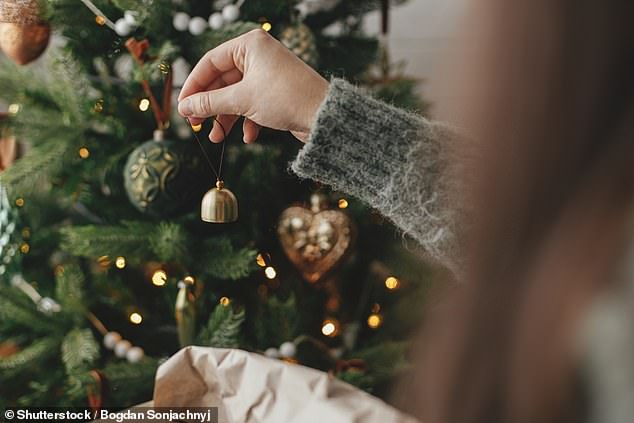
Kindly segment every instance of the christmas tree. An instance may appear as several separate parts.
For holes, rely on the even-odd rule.
[[[389,223],[353,199],[292,176],[286,167],[302,145],[288,134],[264,130],[257,144],[245,146],[237,129],[227,136],[223,179],[239,200],[239,217],[236,223],[203,223],[199,204],[205,191],[217,189],[204,155],[216,164],[223,148],[204,141],[199,148],[192,128],[173,112],[173,98],[189,68],[210,48],[257,27],[269,32],[325,76],[342,76],[367,88],[368,92],[403,107],[423,112],[426,106],[415,94],[417,82],[400,74],[388,61],[385,43],[364,34],[362,20],[366,13],[380,9],[387,18],[388,1],[350,0],[222,0],[202,2],[190,0],[49,0],[45,2],[9,0],[0,4],[0,46],[12,60],[0,60],[0,97],[9,107],[0,120],[3,167],[0,184],[0,406],[55,405],[128,406],[151,398],[154,374],[161,360],[188,345],[240,348],[327,371],[378,396],[386,393],[395,377],[407,367],[406,353],[409,339],[418,322],[431,279],[430,270],[421,265],[415,251]],[[34,69],[19,66],[39,57],[53,32],[60,44]],[[17,145],[22,149],[17,160],[5,166],[6,148]],[[196,131],[209,132],[210,121]]]

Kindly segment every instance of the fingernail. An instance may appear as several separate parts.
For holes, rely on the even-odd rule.
[[[178,103],[178,110],[180,114],[184,116],[188,116],[192,115],[192,104],[191,99],[187,98]]]

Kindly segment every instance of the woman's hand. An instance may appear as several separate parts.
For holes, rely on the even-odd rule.
[[[316,113],[326,94],[328,82],[265,31],[255,30],[229,41],[206,53],[189,75],[179,96],[178,112],[189,119],[194,125],[211,116],[216,116],[228,133],[240,115],[245,117],[243,129],[245,142],[250,143],[256,140],[261,126],[290,131],[305,143],[311,130]],[[225,137],[222,130],[215,121],[209,137],[212,142],[220,142]]]

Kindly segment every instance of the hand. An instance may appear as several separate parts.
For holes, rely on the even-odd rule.
[[[240,115],[245,117],[243,128],[245,144],[255,141],[262,126],[280,130],[289,130],[299,139],[306,142],[314,121],[317,111],[327,92],[328,82],[265,31],[257,29],[231,40],[206,53],[189,75],[180,93],[178,110],[181,115],[189,118],[192,124],[196,124],[211,116],[216,116],[228,134]],[[216,121],[208,138],[213,142],[221,142],[225,135]]]

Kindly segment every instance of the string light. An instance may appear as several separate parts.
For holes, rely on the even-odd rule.
[[[111,262],[108,256],[106,255],[102,255],[104,256],[100,256],[97,260],[98,264],[103,268],[108,268],[106,267],[110,266]]]
[[[121,256],[120,256],[115,259],[115,266],[120,269],[122,269],[126,266],[126,262],[125,257]]]
[[[191,276],[187,276],[183,279],[185,283],[189,285],[193,285],[195,283],[195,279]]]
[[[197,133],[201,131],[202,129],[202,124],[200,123],[198,124],[192,124],[191,126],[193,131]]]
[[[167,274],[164,270],[160,269],[157,269],[153,274],[151,280],[152,278],[152,283],[156,286],[163,286],[166,284],[167,278]]]
[[[391,276],[385,279],[385,285],[387,289],[392,290],[398,289],[400,285],[400,281],[396,278],[392,276]]]
[[[96,21],[97,25],[101,26],[105,25],[106,21],[105,17],[100,15],[97,15],[95,18],[95,23]]]
[[[28,239],[30,237],[31,233],[30,228],[28,227],[24,227],[21,233],[23,238]]]
[[[376,329],[382,325],[383,319],[381,315],[374,313],[368,317],[367,322],[368,326],[373,329]]]
[[[87,159],[90,155],[90,151],[85,147],[81,147],[78,152],[79,156],[83,159]]]
[[[20,251],[24,254],[26,254],[30,251],[30,247],[28,243],[23,243],[20,247]]]
[[[322,323],[322,327],[321,330],[322,334],[328,337],[334,337],[338,334],[339,330],[339,322],[333,319],[327,319]]]
[[[20,197],[15,200],[15,203],[17,207],[21,207],[25,205],[24,204],[25,202],[23,198]]]
[[[21,109],[21,107],[19,104],[15,103],[8,105],[8,113],[14,116],[18,114]]]
[[[269,22],[266,22],[262,23],[261,27],[264,31],[269,32],[272,28],[272,24]]]
[[[273,279],[277,276],[277,272],[276,271],[273,267],[270,266],[265,269],[265,276],[269,279]]]
[[[63,266],[61,265],[57,265],[56,267],[55,265],[54,271],[55,275],[59,276],[63,275],[65,270]]]
[[[219,305],[220,304],[224,306],[228,306],[230,303],[230,299],[227,297],[221,297],[219,301]]]
[[[349,205],[348,201],[346,199],[342,198],[338,200],[338,206],[340,209],[344,209],[348,207]]]
[[[139,324],[143,321],[143,319],[142,315],[137,312],[134,312],[129,315],[129,321],[134,324],[138,325]]]
[[[259,253],[256,257],[256,264],[257,262],[258,266],[263,267],[263,268],[267,266],[266,261],[266,260],[263,254]]]
[[[150,106],[150,102],[149,99],[145,98],[143,98],[139,103],[139,110],[143,112],[147,111],[148,110]]]

